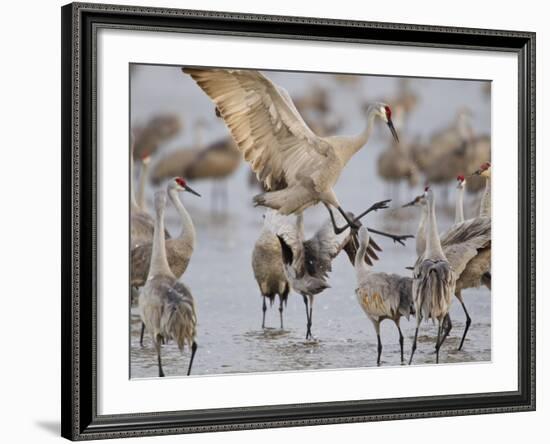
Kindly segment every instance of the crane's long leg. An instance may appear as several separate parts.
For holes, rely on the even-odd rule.
[[[188,377],[191,373],[192,366],[196,351],[198,347],[196,341],[193,341],[193,343],[191,349],[191,355],[187,373],[187,375]]]
[[[374,323],[374,324],[377,336],[377,365],[380,366],[380,362],[382,350],[382,344],[380,334],[380,322],[378,321]]]
[[[449,313],[446,314],[443,320],[442,327],[442,331],[443,335],[439,344],[440,347],[444,342],[452,329],[452,322]]]
[[[266,296],[264,295],[262,295],[263,302],[262,305],[263,316],[262,321],[262,329],[266,328],[265,327],[265,319],[267,307],[266,304]]]
[[[341,215],[343,216],[347,223],[344,227],[338,228],[332,214],[331,219],[336,234],[339,234],[344,231],[348,228],[351,227],[356,229],[360,228],[356,221],[351,220],[347,214],[340,205],[337,208]]]
[[[408,364],[411,365],[413,358],[415,352],[417,347],[417,340],[419,328],[420,323],[422,318],[420,314],[419,315],[417,310],[417,323],[414,337],[412,346],[411,353]]]
[[[404,240],[405,241],[410,238],[414,238],[414,236],[412,235],[397,235],[380,231],[372,228],[368,227],[369,232],[383,236],[391,239],[395,242],[400,244],[403,246],[405,246]]]
[[[280,303],[279,305],[280,323],[280,328],[282,331],[283,327],[283,301],[284,297],[283,295],[279,295],[279,299]]]
[[[377,202],[356,217],[352,221],[348,215],[341,206],[336,207],[340,213],[344,218],[346,220],[347,224],[342,227],[338,227],[335,220],[332,210],[328,204],[325,204],[328,210],[335,233],[339,234],[351,227],[351,228],[358,229],[359,227],[358,221],[370,212],[375,211],[382,209],[388,208],[387,204],[392,200],[385,200],[383,201]]]
[[[155,346],[157,353],[157,357],[159,373],[159,377],[164,377],[165,375],[162,368],[161,355],[161,340],[162,336],[161,335],[157,335],[155,339]]]
[[[396,325],[399,333],[399,339],[400,351],[401,363],[405,362],[404,361],[404,340],[402,332],[400,328],[400,318],[398,318],[395,322]]]
[[[309,310],[309,314],[308,331],[309,339],[313,339],[312,333],[311,332],[312,320],[313,302],[313,296],[309,296],[309,304],[310,302]]]
[[[140,341],[140,346],[143,346],[143,342],[145,329],[145,325],[143,321],[141,324]]]
[[[360,214],[353,220],[350,219],[348,215],[341,206],[336,207],[342,216],[343,216],[347,223],[344,227],[338,227],[335,220],[334,215],[330,206],[325,203],[326,208],[329,212],[330,217],[334,230],[337,235],[341,233],[350,227],[356,229],[360,228],[359,227],[358,221],[370,212],[382,209],[388,208],[387,204],[392,200],[385,200],[376,203]]]
[[[306,295],[303,295],[303,299],[305,306],[307,322],[306,325],[307,328],[306,333],[306,339],[309,339],[310,329],[311,324],[310,323],[310,314],[308,306],[308,299]]]
[[[436,346],[436,364],[440,363],[439,362],[439,351],[441,344],[440,345],[440,340],[442,329],[442,325],[441,320],[438,320],[438,332]]]
[[[456,295],[457,298],[460,302],[466,316],[466,321],[465,328],[458,350],[461,350],[463,346],[465,338],[469,329],[471,323],[471,319],[467,310],[465,304],[461,295],[461,292],[457,292]]]

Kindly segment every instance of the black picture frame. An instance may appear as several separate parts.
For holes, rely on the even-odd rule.
[[[62,7],[62,79],[62,315],[62,436],[76,440],[293,426],[524,411],[535,410],[535,33],[527,32],[336,20],[315,18],[272,16],[96,4],[73,3]],[[102,27],[149,30],[361,43],[392,44],[442,48],[513,52],[518,56],[519,76],[519,184],[519,228],[518,391],[392,399],[301,404],[101,416],[97,414],[96,369],[96,201],[96,95],[95,84],[96,30]]]

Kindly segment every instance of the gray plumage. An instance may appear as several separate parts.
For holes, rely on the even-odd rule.
[[[396,324],[399,334],[401,361],[404,362],[403,343],[403,337],[400,327],[400,320],[402,316],[409,318],[410,314],[414,312],[412,293],[412,278],[380,272],[372,272],[365,263],[364,258],[370,238],[367,228],[363,227],[359,231],[359,246],[355,259],[355,265],[357,284],[356,295],[359,304],[374,326],[377,335],[378,349],[377,364],[380,365],[382,346],[380,335],[380,323],[386,319],[390,319]]]
[[[278,236],[282,249],[282,255],[285,273],[292,289],[302,295],[306,309],[307,323],[306,339],[313,338],[311,333],[313,298],[318,294],[330,287],[327,280],[329,274],[332,269],[332,261],[352,238],[349,228],[339,234],[335,234],[330,220],[326,221],[317,231],[311,239],[304,240],[303,216],[301,212],[296,216],[285,216],[278,213],[273,213],[270,222],[272,231]],[[340,221],[340,215],[337,215]]]
[[[491,217],[491,166],[490,162],[486,162],[481,165],[481,167],[473,174],[479,176],[485,179],[485,187],[484,191],[480,205],[480,217]]]
[[[166,194],[163,190],[155,193],[155,210],[156,214],[152,256],[148,279],[139,297],[139,307],[142,321],[147,331],[151,334],[157,353],[159,376],[164,376],[161,360],[161,346],[164,341],[174,340],[182,352],[187,344],[192,350],[187,374],[190,374],[197,345],[195,340],[197,319],[193,297],[188,287],[178,281],[170,269],[166,255],[165,247],[164,230],[164,212],[166,201]]]
[[[168,194],[173,204],[176,208],[180,216],[182,224],[181,234],[177,237],[166,240],[166,254],[169,266],[173,274],[178,278],[183,275],[188,265],[194,249],[196,236],[194,226],[191,217],[181,202],[176,193],[186,191],[189,190],[178,183],[182,178],[175,178],[168,183]],[[131,250],[131,285],[134,287],[140,287],[144,285],[147,279],[150,265],[153,247],[153,242],[149,241]]]
[[[356,152],[366,144],[373,130],[375,118],[379,118],[388,125],[393,134],[397,138],[390,116],[391,112],[385,103],[377,103],[370,105],[367,111],[367,124],[365,130],[355,137],[336,136],[320,137],[309,128],[295,106],[287,92],[258,71],[250,70],[207,69],[183,68],[183,72],[190,75],[215,104],[220,115],[224,120],[244,158],[268,191],[255,197],[254,204],[275,209],[285,215],[298,213],[320,202],[338,208],[342,215],[346,215],[333,190],[344,167]]]
[[[427,236],[425,253],[416,260],[413,273],[413,283],[412,290],[417,322],[409,364],[411,364],[416,348],[419,326],[423,319],[432,319],[438,321],[438,335],[436,343],[436,362],[439,363],[439,350],[441,345],[442,321],[447,318],[456,284],[456,276],[442,248],[438,232],[435,210],[435,199],[432,191],[429,188],[426,192],[426,198],[428,209],[428,214],[426,230]]]
[[[440,239],[442,249],[456,276],[455,296],[460,302],[466,317],[466,324],[459,347],[460,350],[463,346],[465,338],[471,324],[471,319],[463,299],[462,290],[470,288],[477,288],[483,285],[490,289],[491,285],[491,219],[487,217],[477,217],[460,223],[456,223],[443,234]],[[428,217],[428,211],[425,193],[414,200],[409,205],[421,206],[422,212],[416,240],[417,254],[422,256],[426,247],[426,221]],[[451,321],[447,319],[445,332],[441,342],[445,340],[452,327]]]
[[[279,296],[280,328],[283,329],[283,305],[286,305],[287,300],[290,288],[283,266],[282,253],[282,247],[277,237],[270,228],[271,224],[271,218],[274,217],[274,210],[268,210],[265,215],[264,226],[260,235],[254,246],[252,257],[252,266],[254,275],[259,287],[262,297],[262,308],[263,312],[262,327],[265,328],[266,299],[269,299],[271,306],[276,296]]]

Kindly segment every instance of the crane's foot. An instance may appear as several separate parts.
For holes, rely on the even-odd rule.
[[[411,239],[414,238],[414,235],[397,235],[380,231],[372,228],[368,227],[369,232],[383,236],[391,239],[396,243],[398,243],[402,245],[402,246],[406,246],[405,242],[407,239]]]
[[[375,211],[388,208],[388,203],[391,202],[391,199],[375,202],[371,207],[352,219],[349,214],[345,212],[343,208],[339,206],[337,208],[340,213],[346,221],[346,225],[342,227],[338,227],[335,220],[332,210],[329,205],[324,205],[327,207],[335,233],[336,234],[340,234],[348,228],[353,231],[359,230],[361,226],[360,220],[369,213]]]
[[[368,209],[361,213],[352,221],[356,223],[356,225],[360,225],[359,222],[364,216],[371,212],[389,208],[388,204],[391,202],[391,199],[381,201],[377,202],[372,205]]]

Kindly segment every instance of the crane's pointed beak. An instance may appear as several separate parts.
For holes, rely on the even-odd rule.
[[[415,206],[416,200],[417,199],[415,199],[410,202],[403,205],[402,206],[401,208],[407,208],[405,207]]]
[[[395,141],[398,143],[399,143],[399,139],[397,133],[393,124],[392,120],[388,120],[387,123],[388,126],[393,136]]]
[[[185,188],[185,190],[199,197],[201,197],[201,195],[197,192],[187,185],[183,188]]]
[[[482,169],[479,169],[467,176],[468,177],[472,177],[478,175],[480,175],[482,171],[480,170]]]

